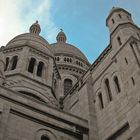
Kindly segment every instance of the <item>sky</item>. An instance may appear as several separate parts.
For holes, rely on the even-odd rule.
[[[110,41],[109,39],[110,37],[108,28],[106,26],[105,22],[110,10],[114,7],[120,7],[125,9],[131,13],[135,24],[140,25],[140,0],[0,0],[0,46],[4,46],[13,38],[18,35],[29,31],[29,27],[37,20],[38,20],[41,27],[41,34],[50,44],[56,42],[56,37],[61,28],[67,36],[67,43],[72,44],[81,50],[85,54],[91,64],[97,58],[102,51],[106,48]]]

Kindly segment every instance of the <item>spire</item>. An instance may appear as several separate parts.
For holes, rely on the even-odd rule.
[[[40,24],[39,26],[38,21],[37,21],[31,25],[30,30],[29,28],[30,33],[37,34],[38,34],[38,36],[41,31]]]
[[[64,34],[63,29],[60,29],[60,31],[57,36],[56,38],[57,42],[66,42],[66,38],[67,40],[65,33]]]

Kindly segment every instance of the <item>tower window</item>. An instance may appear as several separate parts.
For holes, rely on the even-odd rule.
[[[98,95],[100,106],[102,110],[104,108],[103,99],[101,91]]]
[[[40,76],[41,78],[42,74],[44,65],[44,63],[40,61],[37,68],[37,76]]]
[[[131,78],[133,85],[135,85],[135,81],[133,77],[131,77]]]
[[[128,66],[128,61],[126,57],[125,56],[125,61]]]
[[[113,25],[115,22],[113,18],[112,21]]]
[[[12,59],[12,65],[11,70],[12,70],[16,69],[18,58],[18,56],[14,56]]]
[[[119,18],[122,18],[121,14],[118,14]]]
[[[115,87],[117,91],[117,93],[120,93],[121,91],[118,78],[116,75],[114,78]]]
[[[64,82],[64,95],[66,95],[66,94],[72,87],[72,80],[70,79],[65,79]]]
[[[4,71],[6,71],[8,67],[9,63],[9,57],[6,58],[6,63]]]
[[[106,91],[108,95],[109,101],[112,101],[112,96],[110,87],[109,82],[108,78],[107,80],[106,78],[105,83]]]
[[[28,72],[33,73],[36,61],[36,59],[35,58],[31,58],[29,64],[28,68]]]
[[[122,45],[121,38],[119,37],[117,37],[117,42],[118,40],[119,45]]]
[[[47,136],[43,135],[41,136],[41,140],[50,140]]]

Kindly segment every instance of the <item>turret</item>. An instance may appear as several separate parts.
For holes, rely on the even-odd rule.
[[[39,34],[41,31],[40,24],[39,26],[38,21],[35,22],[35,23],[31,25],[30,30],[29,28],[30,33],[35,34]]]
[[[109,29],[110,33],[110,42],[112,46],[114,49],[115,50],[119,50],[119,48],[121,48],[126,42],[130,37],[134,37],[140,40],[140,32],[139,28],[135,25],[133,21],[130,13],[125,10],[121,8],[113,7],[108,16],[106,20],[106,25]]]
[[[113,7],[110,12],[106,20],[106,25],[109,29],[110,33],[112,33],[117,27],[118,26],[122,24],[131,23],[133,24],[133,21],[131,17],[131,14],[125,10],[121,8]]]

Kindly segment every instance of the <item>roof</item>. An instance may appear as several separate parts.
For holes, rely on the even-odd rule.
[[[18,46],[26,45],[26,46],[28,45],[33,47],[38,50],[42,51],[47,54],[52,56],[53,55],[49,46],[49,44],[44,38],[37,34],[28,33],[24,33],[24,34],[19,35],[14,38],[10,41],[8,43],[6,46],[6,48],[10,48]]]
[[[88,62],[88,61],[86,57],[79,49],[72,45],[64,42],[56,42],[58,43],[51,44],[51,48],[54,55],[62,54],[67,55],[71,55],[79,58]]]

